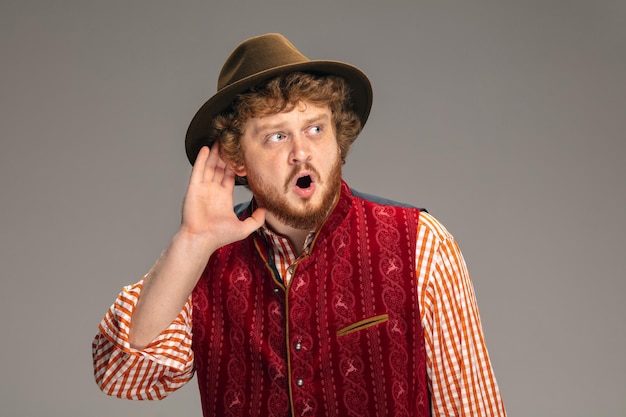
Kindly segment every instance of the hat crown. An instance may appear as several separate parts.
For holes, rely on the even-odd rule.
[[[297,50],[294,45],[281,34],[273,33],[251,38],[240,44],[231,54],[226,61],[221,70],[218,79],[217,91],[219,91],[228,86],[253,75],[258,75],[268,70],[274,70],[282,66],[296,64],[309,61],[310,60]]]

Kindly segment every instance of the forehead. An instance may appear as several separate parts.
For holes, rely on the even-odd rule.
[[[270,127],[293,123],[309,123],[315,121],[329,121],[332,117],[332,113],[329,104],[320,104],[304,101],[299,102],[289,105],[282,111],[276,113],[264,114],[248,118],[244,126],[244,131],[258,130]]]

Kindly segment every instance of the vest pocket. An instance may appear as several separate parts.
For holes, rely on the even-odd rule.
[[[342,336],[376,325],[388,321],[388,313],[368,318],[352,324],[341,329],[337,331],[337,336]]]

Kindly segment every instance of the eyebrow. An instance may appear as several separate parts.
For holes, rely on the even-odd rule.
[[[280,130],[283,126],[285,122],[280,122],[276,123],[270,123],[262,124],[255,129],[253,133],[256,135],[266,131]],[[314,124],[320,122],[325,122],[330,121],[330,116],[326,113],[322,113],[320,114],[314,115],[304,121],[304,124],[307,125]]]
[[[305,124],[314,124],[321,121],[326,121],[330,120],[330,116],[326,113],[321,113],[321,114],[314,116],[313,116],[309,119],[307,119]]]

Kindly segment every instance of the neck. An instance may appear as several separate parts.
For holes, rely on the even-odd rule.
[[[300,229],[294,228],[283,223],[270,213],[267,213],[266,218],[266,225],[273,231],[289,239],[298,255],[301,254],[307,236],[313,230],[305,229]]]

